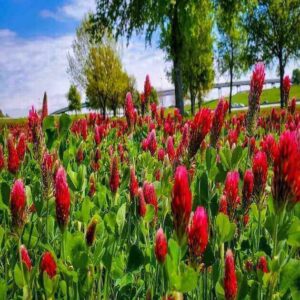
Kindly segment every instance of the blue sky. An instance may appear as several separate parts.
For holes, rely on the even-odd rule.
[[[47,90],[50,112],[67,105],[66,94],[70,85],[70,81],[66,72],[67,66],[67,54],[71,52],[71,45],[75,35],[75,30],[83,16],[88,12],[95,10],[95,0],[0,0],[0,109],[11,116],[25,116],[32,105],[39,109],[41,105],[43,93]],[[134,37],[129,46],[122,45],[121,55],[123,63],[127,71],[136,77],[138,89],[142,89],[145,76],[149,74],[154,86],[168,88],[170,84],[165,75],[165,71],[168,66],[164,61],[164,56],[161,50],[154,47],[145,49],[144,37]]]
[[[28,38],[37,37],[41,35],[54,36],[58,36],[62,34],[73,32],[76,27],[78,20],[66,16],[65,20],[61,19],[60,23],[59,21],[53,17],[46,17],[47,13],[45,12],[51,12],[55,13],[59,7],[63,5],[65,1],[57,0],[0,0],[1,13],[0,18],[0,28],[8,28],[12,31],[17,33],[19,37]]]
[[[67,66],[67,55],[71,50],[71,45],[75,35],[75,30],[83,16],[88,12],[95,10],[95,0],[0,0],[0,109],[11,116],[25,116],[32,105],[39,109],[42,103],[43,92],[47,90],[50,112],[63,107],[67,105],[66,94],[70,85],[70,81],[66,72]],[[154,43],[152,47],[145,48],[144,37],[133,37],[128,47],[121,45],[121,57],[125,68],[128,72],[136,77],[138,90],[142,90],[146,74],[150,75],[152,85],[159,89],[172,87],[166,76],[166,72],[170,67],[170,63],[165,63],[164,54]],[[276,76],[275,66],[267,71],[267,79]],[[286,71],[291,75],[292,69],[300,66],[292,61]],[[225,77],[216,77],[215,81],[225,81],[229,79]],[[249,73],[242,78],[249,78]]]

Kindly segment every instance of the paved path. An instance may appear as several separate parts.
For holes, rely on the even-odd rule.
[[[275,102],[277,103],[266,104],[262,104],[259,106],[265,108],[272,107],[280,107],[280,102]],[[246,111],[248,110],[248,106],[244,106],[246,107],[234,107],[233,106],[232,111]],[[300,104],[300,100],[298,100],[297,99],[296,104]]]

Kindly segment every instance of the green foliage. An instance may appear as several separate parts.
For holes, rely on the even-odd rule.
[[[214,78],[213,55],[213,45],[212,28],[213,24],[212,9],[210,1],[190,1],[189,8],[188,10],[183,10],[179,16],[182,29],[182,41],[181,60],[182,76],[184,93],[189,92],[192,106],[192,114],[194,114],[195,108],[195,100],[198,96],[199,102],[201,106],[202,98],[207,91],[211,88]],[[167,53],[169,59],[171,59],[172,55],[170,47],[168,45],[172,39],[170,26],[168,30],[163,33],[161,45]],[[174,83],[175,77],[175,72],[174,68],[171,72],[171,78]]]
[[[282,56],[284,66],[286,64],[289,58],[295,55],[299,55],[299,45],[300,41],[299,37],[300,29],[298,25],[300,20],[300,0],[294,0],[289,1],[279,0],[265,0],[263,1],[251,1],[251,5],[248,6],[246,14],[246,23],[249,41],[250,42],[249,49],[250,53],[254,59],[261,59],[267,62],[271,62],[274,57]]]
[[[150,95],[148,101],[149,103],[153,103],[158,104],[159,102],[158,94],[155,88],[153,87],[152,87]]]
[[[245,59],[246,43],[246,39],[247,33],[242,25],[242,21],[244,9],[243,1],[237,1],[215,0],[216,8],[216,21],[218,29],[218,39],[217,44],[218,56],[217,61],[219,70],[222,75],[228,73],[230,77],[230,83],[235,78],[239,77],[240,74],[245,71],[248,66]],[[230,89],[229,102],[231,112],[232,85],[231,83]]]
[[[245,168],[251,168],[251,160],[247,157],[248,149],[242,147],[244,140],[243,129],[234,148],[229,147],[226,127],[221,132],[219,150],[208,147],[198,154],[193,162],[185,161],[196,169],[190,180],[194,213],[198,206],[203,206],[208,214],[209,226],[209,240],[205,250],[200,257],[194,257],[190,250],[187,235],[179,245],[175,234],[171,204],[174,170],[174,164],[169,160],[159,161],[157,156],[141,149],[141,142],[147,135],[148,129],[145,124],[137,124],[133,136],[121,131],[125,121],[120,118],[117,123],[108,122],[107,131],[98,147],[101,151],[100,168],[95,171],[91,166],[95,144],[93,136],[94,126],[88,125],[88,136],[86,140],[70,131],[72,120],[69,115],[64,114],[57,118],[48,115],[42,123],[46,146],[51,153],[57,149],[57,158],[66,171],[71,198],[70,222],[62,233],[56,219],[55,185],[45,197],[41,166],[35,159],[32,152],[28,152],[17,177],[24,179],[26,187],[27,207],[34,203],[36,211],[28,214],[21,238],[16,235],[11,227],[10,198],[11,188],[14,178],[5,167],[0,173],[0,249],[3,254],[0,258],[0,296],[14,298],[30,298],[33,294],[40,298],[64,298],[81,299],[91,298],[97,295],[102,299],[118,298],[123,299],[145,298],[151,293],[156,300],[167,294],[196,299],[224,297],[224,257],[228,247],[233,250],[238,284],[238,299],[257,298],[260,290],[262,297],[278,295],[283,298],[298,297],[299,266],[298,261],[300,214],[299,206],[276,217],[271,192],[271,165],[262,209],[257,203],[252,203],[247,213],[250,219],[248,226],[243,223],[245,211],[241,205],[229,216],[219,212],[219,200],[224,190],[224,183],[227,171],[238,170],[241,176],[239,192],[241,197],[242,179]],[[129,166],[134,166],[140,187],[146,181],[153,183],[158,201],[157,211],[152,204],[147,204],[144,218],[139,215],[138,198],[130,199],[129,184]],[[119,168],[121,183],[115,195],[109,189],[111,159],[108,152],[109,146],[116,147],[120,142],[120,131],[124,150],[124,160],[119,162]],[[164,263],[158,263],[155,256],[156,234],[158,227],[162,227],[168,241],[168,250]],[[47,250],[54,254],[57,265],[57,275],[51,278],[45,273],[40,273],[40,256]],[[25,263],[21,265],[18,253],[19,239],[28,249],[33,266],[31,272],[26,271]],[[262,274],[256,267],[258,259],[263,255],[267,258],[269,273]],[[156,126],[158,148],[165,147],[165,134],[163,128]],[[97,221],[92,245],[87,243],[87,231],[93,220]],[[81,164],[76,161],[76,153],[80,145],[86,154]],[[174,134],[174,144],[178,145],[182,136],[180,124]],[[95,180],[96,193],[91,197],[89,182],[91,175]],[[244,267],[247,260],[251,260],[254,266],[249,272]],[[262,129],[257,132],[257,146],[263,135]],[[154,174],[160,169],[160,179],[156,180]],[[32,144],[28,141],[28,147],[32,149]],[[275,244],[278,250],[274,253]]]
[[[197,274],[194,269],[187,266],[181,263],[180,264],[182,251],[180,247],[175,240],[171,239],[168,241],[169,249],[169,253],[167,257],[166,266],[168,277],[170,281],[171,288],[183,293],[191,291],[197,286]]]
[[[300,21],[300,0],[265,0],[263,1],[249,1],[245,15],[244,22],[248,35],[248,46],[247,51],[248,61],[252,63],[258,60],[271,64],[274,60],[275,57],[278,62],[278,72],[280,76],[281,84],[281,106],[283,107],[284,103],[283,84],[283,79],[286,65],[291,58],[300,58],[300,29],[299,25]]]
[[[123,106],[125,97],[127,92],[134,89],[133,84],[135,83],[122,68],[122,63],[115,49],[109,44],[102,44],[96,48],[92,48],[90,51],[88,67],[86,70],[87,82],[86,96],[88,100],[89,106],[95,109],[101,109],[103,114],[106,115],[106,109],[108,108],[112,109],[115,115],[118,107]]]
[[[75,85],[72,84],[69,89],[67,96],[67,97],[69,104],[69,109],[71,110],[80,111],[81,109],[81,96]]]
[[[293,299],[298,299],[300,296],[300,284],[299,286],[300,278],[300,261],[295,259],[291,259],[284,267],[282,271],[281,278],[281,294],[284,295],[290,289]]]
[[[235,233],[236,227],[236,226],[234,223],[230,222],[228,216],[223,214],[224,213],[219,213],[216,219],[216,230],[219,242],[222,243],[227,242],[232,240]]]
[[[93,47],[97,44],[90,34],[89,30],[91,26],[90,15],[86,15],[79,26],[76,30],[76,35],[73,41],[72,46],[72,52],[67,54],[68,64],[67,73],[68,73],[74,85],[78,86],[83,92],[86,88],[87,82],[85,71],[87,67],[88,62],[88,58],[90,50]]]
[[[134,93],[135,89],[135,81],[134,77],[130,76],[123,70],[121,61],[118,52],[116,44],[114,40],[106,29],[98,40],[91,32],[92,24],[91,20],[92,16],[87,14],[76,31],[76,36],[72,45],[72,54],[68,54],[68,67],[67,71],[75,85],[71,85],[68,97],[70,110],[79,110],[80,102],[79,92],[74,90],[76,85],[86,92],[88,102],[91,108],[97,109],[101,109],[104,115],[107,108],[112,109],[115,115],[118,107],[123,106],[125,96],[128,91]]]
[[[190,16],[201,16],[202,11],[198,9],[202,2],[197,0],[181,1],[164,0],[152,1],[148,0],[142,1],[133,0],[129,1],[124,0],[120,1],[115,1],[97,0],[97,10],[92,19],[93,26],[91,30],[95,36],[102,36],[106,31],[113,32],[116,37],[126,36],[128,41],[135,32],[146,32],[146,41],[151,42],[152,36],[155,31],[159,30],[160,34],[160,47],[165,50],[168,59],[172,60],[174,69],[175,97],[176,107],[180,108],[182,115],[184,111],[183,100],[183,69],[185,53],[184,47],[189,33],[191,23]],[[209,1],[204,1],[204,8],[208,5]],[[195,46],[196,42],[194,45],[189,44],[189,46]],[[196,23],[193,28],[197,28]]]
[[[139,249],[137,245],[133,245],[130,249],[129,254],[127,266],[127,271],[130,272],[135,270],[142,266],[144,262],[144,257],[143,252]]]
[[[300,69],[294,69],[292,75],[292,80],[293,84],[298,84],[299,86],[300,82]]]

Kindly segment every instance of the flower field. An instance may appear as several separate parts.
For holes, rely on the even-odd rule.
[[[228,103],[221,98],[215,110],[202,107],[192,119],[183,118],[178,111],[167,115],[162,109],[144,99],[145,115],[136,112],[129,92],[125,101],[125,119],[109,119],[95,113],[74,121],[65,113],[57,119],[48,115],[46,106],[40,116],[32,107],[26,125],[2,129],[0,139],[0,299],[252,299],[300,299],[300,115],[296,108],[296,100],[290,100],[287,109],[259,114],[260,97],[265,79],[264,66],[258,63],[252,73],[248,112],[231,117],[227,115]],[[286,81],[287,98],[289,85]]]

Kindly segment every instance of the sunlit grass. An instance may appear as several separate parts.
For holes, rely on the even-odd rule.
[[[261,103],[265,103],[269,104],[279,102],[280,96],[280,92],[279,88],[274,87],[274,88],[264,90],[261,97]],[[8,126],[24,124],[27,120],[24,116],[23,118],[0,118],[0,128],[6,125]],[[232,104],[243,104],[247,107],[248,101],[248,91],[244,91],[236,94],[232,97]],[[291,87],[290,98],[296,97],[296,99],[300,99],[300,85],[295,85]],[[215,99],[210,101],[203,103],[203,106],[213,109],[215,108],[217,103],[218,99]],[[81,118],[87,114],[71,114],[72,119],[76,119]],[[185,113],[190,116],[190,105],[185,105]],[[165,111],[166,114],[173,113],[174,109],[173,107],[171,108],[167,108]],[[272,109],[272,107],[261,107],[261,110],[268,111]],[[239,111],[238,109],[233,112],[238,113]],[[198,108],[198,106],[196,103],[196,112]],[[296,109],[299,110],[299,108]]]

